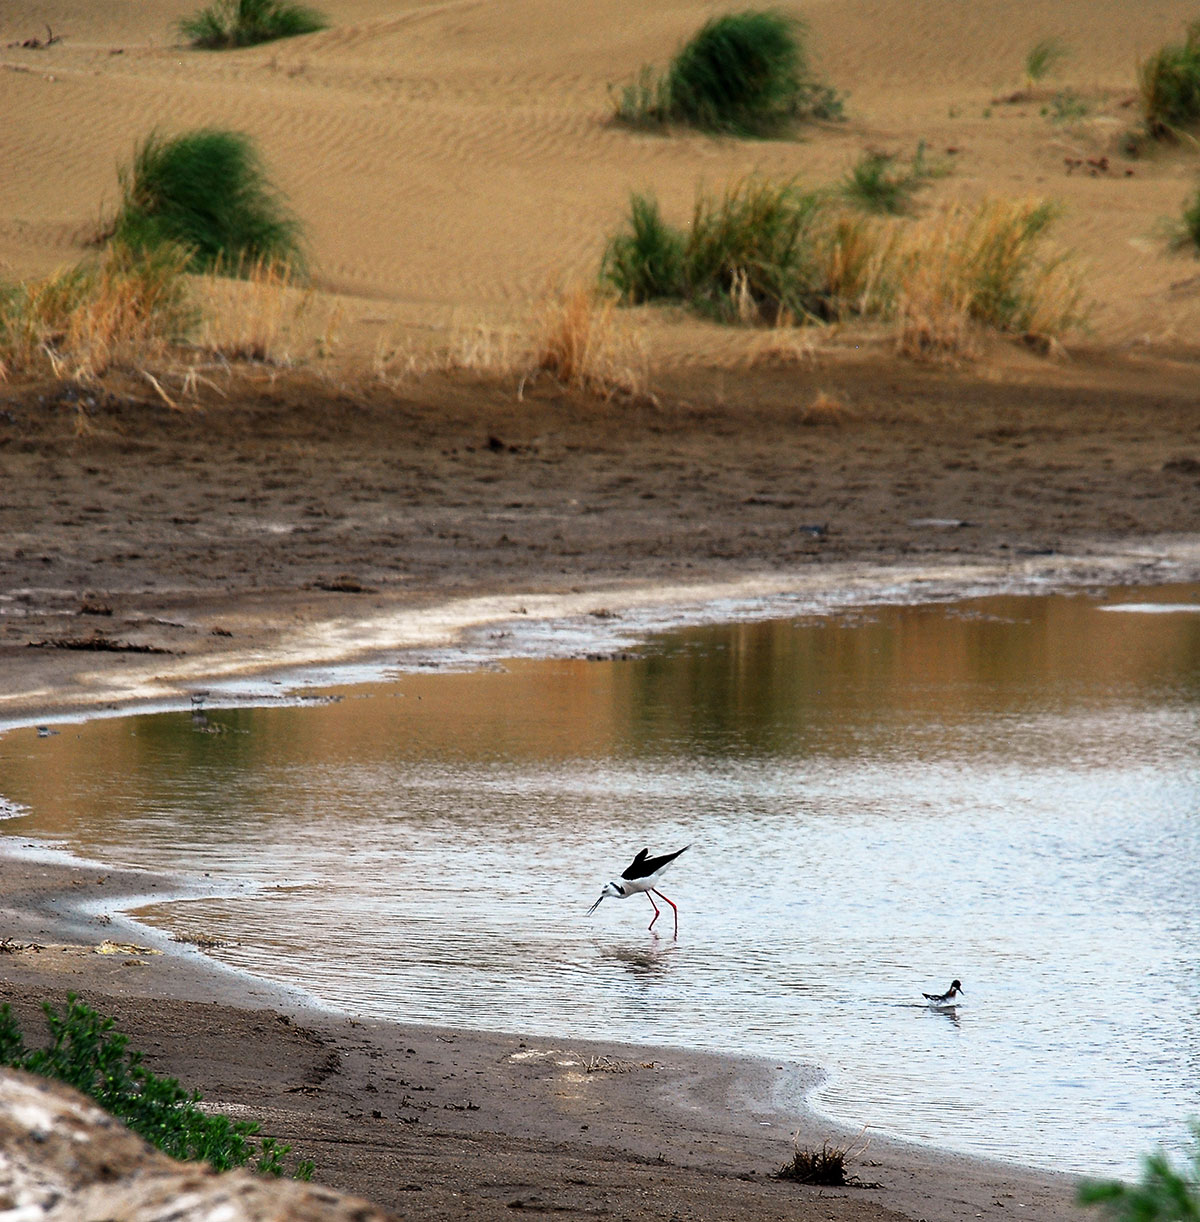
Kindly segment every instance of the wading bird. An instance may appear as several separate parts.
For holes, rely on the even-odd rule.
[[[923,993],[923,995],[929,1003],[935,1006],[945,1006],[953,1003],[957,995],[963,991],[961,983],[958,979],[954,979],[946,993],[938,994]]]
[[[606,883],[598,899],[587,912],[591,916],[605,897],[624,898],[636,893],[645,893],[654,908],[654,916],[647,928],[651,929],[661,913],[652,896],[657,895],[672,907],[675,920],[675,937],[678,932],[678,909],[674,902],[656,889],[655,883],[665,868],[690,846],[685,846],[675,852],[652,858],[648,856],[649,849],[644,848],[636,855],[632,863],[622,874],[620,879]]]

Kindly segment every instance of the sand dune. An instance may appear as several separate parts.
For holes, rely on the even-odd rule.
[[[575,7],[548,0],[461,0],[425,4],[366,0],[322,5],[333,26],[315,35],[231,53],[200,53],[177,46],[173,23],[199,6],[192,0],[163,0],[102,8],[85,0],[17,1],[0,10],[0,276],[42,273],[75,259],[117,193],[116,168],[148,132],[214,125],[243,129],[258,139],[273,175],[310,232],[319,289],[343,296],[347,335],[386,316],[444,331],[451,321],[505,318],[526,307],[553,280],[593,275],[607,235],[622,221],[630,190],[652,188],[669,210],[685,216],[698,183],[714,187],[751,170],[825,183],[842,174],[866,146],[910,152],[921,139],[952,170],[925,195],[928,202],[987,193],[1054,198],[1065,206],[1057,236],[1088,263],[1096,336],[1104,341],[1194,342],[1200,333],[1200,282],[1194,262],[1169,255],[1155,228],[1197,184],[1195,152],[1170,150],[1135,162],[1118,157],[1120,135],[1137,121],[1132,106],[1137,59],[1180,33],[1195,11],[1189,0],[1168,0],[1132,15],[1124,0],[910,0],[811,0],[797,9],[810,23],[814,53],[830,82],[849,94],[846,123],[816,125],[788,141],[760,142],[631,133],[608,124],[608,86],[629,79],[644,62],[662,63],[714,8],[692,0],[650,6],[631,0]],[[1071,55],[1033,100],[997,101],[1021,87],[1024,52],[1049,34],[1064,39]],[[1056,90],[1069,87],[1088,99],[1088,117],[1056,124],[1041,113]],[[1066,159],[1111,158],[1108,172],[1067,171]],[[7,45],[44,34],[47,24],[63,39],[44,50]]]

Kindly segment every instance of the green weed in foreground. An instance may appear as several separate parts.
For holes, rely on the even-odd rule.
[[[52,1039],[48,1046],[29,1050],[8,1004],[0,1005],[0,1064],[64,1082],[86,1095],[156,1147],[177,1159],[206,1161],[219,1171],[249,1165],[260,1174],[282,1175],[289,1148],[268,1137],[255,1140],[260,1127],[252,1121],[234,1121],[223,1115],[207,1115],[196,1106],[202,1099],[197,1092],[187,1093],[175,1079],[158,1077],[141,1065],[141,1054],[128,1049],[128,1037],[114,1030],[114,1019],[102,1017],[72,994],[65,1014],[61,1015],[48,1003],[43,1006]],[[296,1162],[293,1173],[299,1179],[310,1180],[314,1165],[310,1161]]]
[[[1164,45],[1141,66],[1139,72],[1140,99],[1144,124],[1149,135],[1156,139],[1176,139],[1200,124],[1200,19],[1188,25],[1184,42]]]
[[[619,93],[615,117],[634,126],[685,125],[708,131],[742,136],[765,137],[783,134],[797,119],[841,117],[841,104],[835,92],[815,78],[809,63],[805,25],[795,16],[768,10],[725,15],[710,19],[678,53],[663,74],[644,67],[636,82]]]
[[[1139,1184],[1129,1184],[1119,1181],[1089,1181],[1081,1186],[1078,1196],[1079,1204],[1101,1207],[1111,1222],[1200,1222],[1200,1124],[1192,1123],[1193,1146],[1189,1156],[1190,1170],[1176,1168],[1162,1151],[1143,1158],[1143,1171]]]
[[[328,20],[319,11],[285,0],[216,0],[210,6],[180,20],[178,26],[179,32],[193,46],[206,49],[233,49],[318,31],[328,26]]]
[[[164,244],[180,246],[190,251],[190,271],[235,271],[255,264],[274,263],[297,272],[305,266],[301,227],[268,180],[262,160],[251,138],[242,133],[217,129],[198,129],[168,139],[153,133],[136,149],[132,165],[118,171],[123,200],[112,226],[112,238],[135,250],[151,249]]]

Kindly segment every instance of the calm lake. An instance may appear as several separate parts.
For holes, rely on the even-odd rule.
[[[828,616],[690,629],[652,638],[621,660],[516,661],[472,673],[398,673],[387,682],[332,690],[299,706],[186,710],[62,725],[48,738],[27,727],[0,735],[0,793],[9,843],[54,845],[100,862],[207,874],[216,895],[144,908],[138,917],[175,934],[226,941],[213,955],[232,965],[295,985],[350,1013],[573,1038],[656,1043],[819,1063],[829,1076],[811,1101],[837,1121],[979,1154],[1074,1171],[1130,1173],[1156,1143],[1179,1148],[1200,1099],[1200,587],[1177,587],[864,608]],[[679,906],[679,938],[641,895],[586,909],[644,845],[656,854],[686,846],[660,886]],[[926,1008],[921,992],[944,990],[954,976],[964,981],[962,1005],[947,1013]]]

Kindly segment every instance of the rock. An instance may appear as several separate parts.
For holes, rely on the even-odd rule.
[[[219,1174],[203,1163],[182,1163],[162,1154],[72,1088],[18,1071],[0,1069],[0,1217],[6,1222],[94,1222],[116,1218],[129,1222],[294,1222],[392,1222],[395,1216],[365,1201],[318,1185],[258,1177],[242,1169]]]

